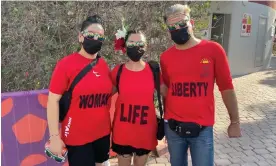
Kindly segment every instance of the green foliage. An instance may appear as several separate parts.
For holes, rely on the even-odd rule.
[[[2,68],[2,92],[39,89],[48,88],[49,81],[54,67],[58,60],[67,55],[80,49],[80,45],[77,38],[82,21],[89,15],[98,13],[104,21],[105,33],[107,37],[101,54],[106,59],[110,66],[120,63],[125,60],[125,56],[114,52],[113,46],[114,34],[121,26],[121,18],[125,18],[126,24],[130,29],[139,28],[144,31],[149,42],[149,47],[147,53],[146,59],[149,60],[153,59],[158,60],[160,53],[162,52],[172,44],[168,37],[166,30],[166,26],[163,20],[162,14],[165,8],[177,2],[133,2],[117,1],[112,2],[96,1],[85,2],[71,1],[56,1],[40,2],[2,1],[1,10],[2,19],[1,28],[2,33],[1,48],[2,60],[1,64]],[[195,30],[197,32],[208,27],[208,9],[211,3],[207,1],[196,1],[190,3],[192,17],[195,21]]]

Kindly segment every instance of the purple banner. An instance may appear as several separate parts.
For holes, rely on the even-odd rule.
[[[40,90],[36,91],[17,92],[7,93],[1,93],[1,106],[2,134],[1,148],[2,166],[68,166],[67,162],[62,164],[58,163],[53,160],[48,158],[44,153],[44,146],[49,137],[46,109],[48,97],[48,90]],[[117,94],[112,97],[110,112],[110,114],[112,120],[115,108],[115,102],[117,98]],[[110,156],[115,156],[116,154],[110,150]]]
[[[66,163],[60,164],[49,158],[44,154],[44,143],[49,139],[48,131],[48,127],[46,119],[46,106],[47,102],[48,90],[41,90],[37,91],[20,92],[8,93],[2,93],[1,99],[2,99],[1,103],[2,133],[1,149],[2,161],[2,166],[35,166],[33,165],[42,166],[62,166],[69,165]]]

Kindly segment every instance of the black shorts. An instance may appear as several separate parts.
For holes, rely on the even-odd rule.
[[[95,166],[95,163],[102,163],[108,160],[109,159],[110,141],[110,134],[99,139],[87,144],[79,146],[68,146],[67,144],[68,154],[68,161],[70,166]]]
[[[152,151],[150,150],[144,149],[140,148],[142,149],[135,148],[131,146],[125,146],[117,144],[113,142],[112,145],[112,150],[119,155],[132,155],[134,154],[138,156],[141,156],[149,154]]]

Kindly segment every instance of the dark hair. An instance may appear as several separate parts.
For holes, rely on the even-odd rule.
[[[144,35],[144,33],[142,31],[138,30],[131,30],[127,31],[127,33],[125,39],[125,43],[127,41],[131,34],[136,34],[140,33]]]
[[[164,23],[168,22],[167,21],[167,16],[164,15],[163,18]]]
[[[83,22],[81,27],[81,31],[83,31],[84,30],[92,24],[101,24],[102,26],[102,21],[100,16],[96,15],[91,16],[87,17],[88,18],[84,21]]]

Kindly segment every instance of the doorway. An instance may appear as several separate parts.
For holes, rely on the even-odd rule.
[[[259,67],[263,66],[263,63],[265,54],[265,50],[266,42],[265,43],[266,37],[267,21],[267,17],[261,16],[259,17],[258,26],[257,39],[255,55],[255,67]]]
[[[229,40],[230,32],[231,18],[231,14],[223,14],[213,13],[212,16],[212,21],[211,36],[211,40],[212,40],[221,44],[228,56],[228,50]]]

